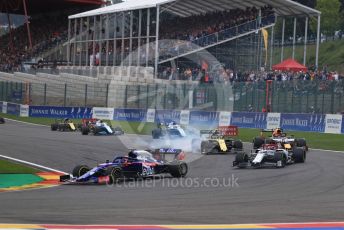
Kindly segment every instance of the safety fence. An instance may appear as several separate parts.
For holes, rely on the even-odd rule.
[[[287,130],[302,131],[307,131],[325,133],[331,133],[344,134],[344,116],[340,114],[309,114],[277,113],[247,112],[207,111],[173,110],[145,109],[132,109],[91,107],[68,107],[46,106],[30,106],[7,102],[0,102],[0,106],[2,112],[19,116],[30,117],[65,118],[77,119],[80,118],[93,118],[132,122],[175,122],[183,125],[187,125],[207,127],[235,125],[241,128],[247,128],[270,129],[280,127]]]
[[[172,81],[168,84],[145,84],[131,83],[117,84],[95,83],[91,84],[73,83],[27,83],[0,81],[0,100],[22,104],[60,106],[107,107],[117,107],[131,109],[163,109],[217,111],[261,112],[264,107],[268,112],[289,113],[308,113],[331,114],[342,113],[344,109],[344,80],[334,81],[290,80],[292,81],[273,81],[267,90],[266,81],[250,82],[226,82],[202,83],[182,81],[178,83]],[[265,108],[268,103],[270,108]]]

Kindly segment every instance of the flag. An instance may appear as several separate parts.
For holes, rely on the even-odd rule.
[[[267,65],[268,53],[268,31],[264,28],[261,29],[264,41],[265,50],[266,52],[265,62],[265,66]]]

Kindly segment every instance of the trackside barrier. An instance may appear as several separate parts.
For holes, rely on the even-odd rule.
[[[224,111],[216,112],[212,111],[166,110],[144,109],[120,109],[96,107],[92,108],[82,107],[68,107],[46,106],[31,106],[5,102],[0,102],[0,112],[22,116],[56,118],[95,118],[111,120],[134,122],[174,122],[186,125],[208,126],[209,127],[234,125],[240,128],[247,128],[270,129],[280,127],[287,130],[298,131],[303,131],[325,133],[344,134],[344,116],[340,114],[304,114],[282,113],[241,112],[228,112]]]

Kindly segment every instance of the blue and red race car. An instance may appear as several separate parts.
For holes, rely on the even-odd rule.
[[[186,158],[184,153],[181,149],[161,148],[163,149],[149,150],[132,150],[125,156],[116,157],[112,162],[107,161],[104,163],[100,164],[93,168],[91,168],[86,165],[78,165],[73,170],[72,175],[62,175],[60,178],[60,182],[73,183],[110,183],[110,184],[119,182],[129,178],[142,178],[151,177],[160,174],[169,174],[173,177],[185,177],[188,172],[188,167],[187,163],[183,161]],[[172,155],[173,159],[172,161],[166,161],[166,155]]]

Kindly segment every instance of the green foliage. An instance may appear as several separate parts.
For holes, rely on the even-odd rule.
[[[323,34],[332,36],[336,30],[339,30],[341,25],[341,21],[343,20],[344,16],[340,11],[340,9],[341,5],[340,0],[317,0],[316,5],[316,9],[320,11],[322,13],[321,16],[321,31]],[[317,27],[317,23],[316,19],[312,19],[311,22],[311,28],[313,32],[316,32]]]

